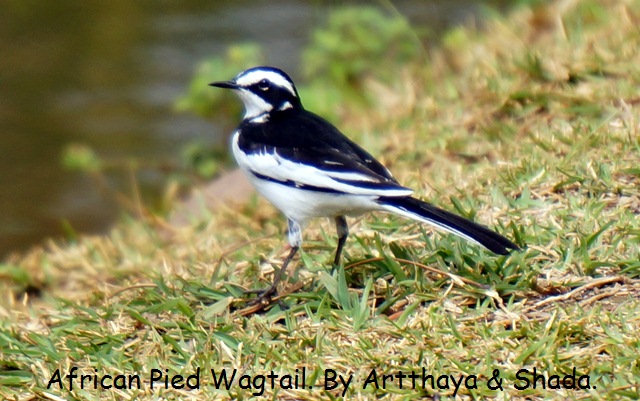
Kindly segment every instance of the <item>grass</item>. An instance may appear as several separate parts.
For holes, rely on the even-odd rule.
[[[265,287],[287,252],[284,243],[285,220],[260,198],[240,207],[202,212],[198,220],[184,228],[170,227],[161,217],[121,221],[108,236],[82,237],[71,243],[51,242],[28,253],[10,257],[0,267],[3,290],[0,307],[0,398],[9,400],[112,399],[212,399],[265,397],[275,399],[352,399],[412,399],[418,396],[469,399],[622,399],[639,397],[640,267],[640,143],[638,114],[640,74],[639,1],[561,1],[490,18],[482,30],[462,26],[450,32],[430,55],[427,65],[408,64],[391,85],[371,81],[367,89],[381,96],[373,111],[336,104],[340,126],[385,162],[403,184],[415,188],[420,196],[491,226],[525,246],[522,252],[500,258],[461,240],[391,216],[375,215],[351,221],[353,234],[347,243],[345,267],[329,273],[336,239],[329,222],[316,223],[305,232],[306,243],[289,286],[299,288],[268,311],[243,315],[242,290]],[[140,375],[141,388],[94,388],[93,375],[117,377],[114,387],[125,387],[130,375]],[[200,368],[200,389],[172,388],[165,376],[184,375],[173,387],[196,382],[185,380]],[[231,388],[215,388],[211,368],[219,381],[222,370],[238,372]],[[575,367],[576,383],[590,386],[586,389],[558,388]],[[70,392],[66,376],[75,367],[75,373],[88,375],[83,390],[77,378]],[[548,379],[526,387],[534,368]],[[47,386],[58,370],[65,387]],[[300,382],[305,368],[305,388],[286,388]],[[279,375],[273,389],[266,375]],[[400,382],[399,373],[416,374]],[[163,377],[151,387],[151,375]]]

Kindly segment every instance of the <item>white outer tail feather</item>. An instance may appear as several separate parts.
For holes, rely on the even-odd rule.
[[[433,226],[442,230],[458,236],[472,242],[482,246],[482,244],[475,239],[451,227],[434,220],[426,218],[421,215],[416,213],[412,213],[399,207],[391,205],[386,205],[382,204],[383,209],[389,212],[400,215],[419,222],[429,224]]]

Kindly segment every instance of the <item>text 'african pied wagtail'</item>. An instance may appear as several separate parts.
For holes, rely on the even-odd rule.
[[[293,82],[287,74],[280,69],[263,66],[245,70],[230,81],[210,83],[211,86],[230,89],[236,92],[246,107],[244,117],[232,139],[232,150],[238,164],[259,192],[288,217],[288,237],[291,249],[272,285],[263,295],[273,294],[289,263],[301,246],[303,226],[313,217],[334,217],[339,238],[334,262],[337,266],[348,234],[348,227],[345,217],[373,211],[389,211],[422,222],[430,224],[479,244],[496,253],[506,255],[511,250],[517,250],[518,246],[506,238],[483,226],[412,197],[412,190],[400,185],[387,169],[371,155],[344,135],[328,121],[304,109]]]

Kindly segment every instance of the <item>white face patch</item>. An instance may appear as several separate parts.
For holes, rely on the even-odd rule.
[[[285,89],[290,92],[292,96],[296,96],[295,90],[291,82],[290,82],[285,78],[281,75],[273,71],[255,70],[247,73],[243,73],[236,78],[235,82],[240,86],[245,87],[250,86],[256,84],[262,80],[265,79],[277,86]]]
[[[273,106],[260,97],[245,89],[238,89],[237,92],[239,96],[245,107],[245,112],[244,119],[252,119],[259,116],[270,112],[273,108]]]

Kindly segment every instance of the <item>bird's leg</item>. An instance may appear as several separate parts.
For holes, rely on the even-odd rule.
[[[348,225],[345,216],[336,216],[335,221],[338,237],[338,243],[335,255],[333,264],[335,269],[340,264],[341,254],[345,244],[347,237],[349,233]]]
[[[269,299],[277,293],[277,286],[284,276],[285,276],[287,267],[299,249],[302,242],[302,229],[300,223],[289,218],[288,223],[288,238],[291,246],[291,250],[278,271],[276,273],[272,285],[264,291],[260,291],[257,300],[259,302],[263,302],[263,300]]]
[[[273,282],[270,287],[265,290],[259,292],[259,296],[258,299],[263,299],[270,298],[277,293],[277,287],[282,278],[285,274],[288,265],[298,251],[299,247],[292,247],[289,254],[276,274]]]

